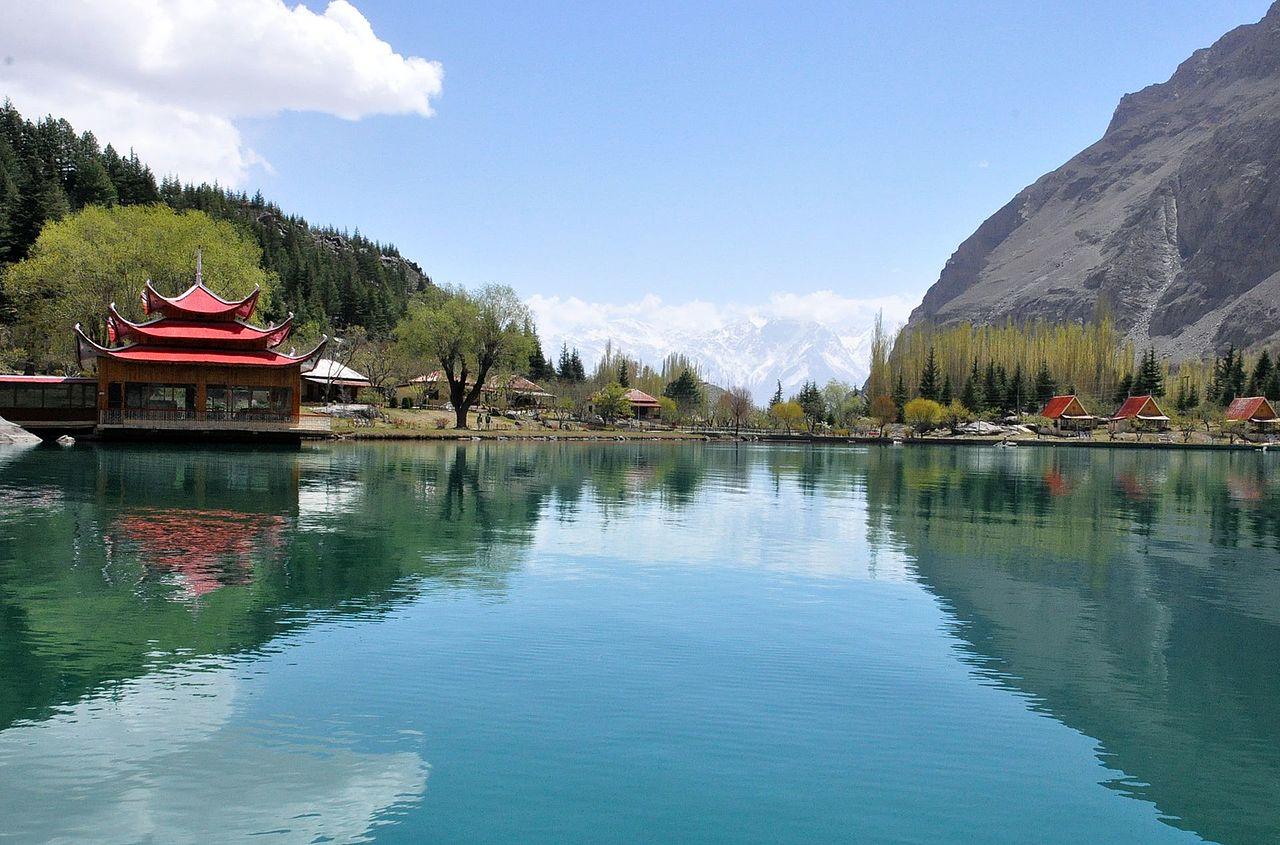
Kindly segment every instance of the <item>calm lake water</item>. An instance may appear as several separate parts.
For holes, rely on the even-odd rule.
[[[1278,842],[1280,823],[1280,455],[984,448],[828,449],[687,446],[454,444],[347,446],[273,452],[73,448],[0,451],[0,840],[204,842],[260,834],[256,841],[629,842]]]

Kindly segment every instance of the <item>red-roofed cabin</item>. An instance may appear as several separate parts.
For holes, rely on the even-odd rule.
[[[1072,431],[1091,430],[1096,426],[1097,418],[1089,414],[1075,395],[1060,395],[1051,398],[1042,410],[1040,415],[1052,421],[1056,431]]]
[[[1280,420],[1275,409],[1270,401],[1264,397],[1244,397],[1233,400],[1226,412],[1226,422],[1247,427],[1260,432],[1274,432],[1280,424]]]
[[[1154,397],[1150,395],[1128,397],[1112,417],[1110,421],[1114,430],[1118,432],[1129,431],[1167,431],[1170,424],[1170,419],[1159,406]]]
[[[660,402],[654,397],[636,388],[631,388],[626,391],[626,397],[630,403],[634,418],[638,420],[659,420],[661,409]]]
[[[241,300],[224,300],[203,284],[198,264],[195,285],[176,297],[164,297],[147,282],[141,298],[146,322],[126,321],[112,304],[106,319],[107,346],[92,340],[79,324],[75,328],[78,356],[82,365],[96,364],[98,431],[103,434],[126,431],[273,432],[297,435],[306,430],[327,428],[327,418],[301,420],[301,375],[314,367],[327,341],[303,355],[278,351],[292,329],[292,318],[263,328],[249,324],[258,299],[257,289]]]

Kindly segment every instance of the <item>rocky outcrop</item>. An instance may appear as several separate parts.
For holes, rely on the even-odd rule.
[[[1104,305],[1134,341],[1175,357],[1198,356],[1232,343],[1248,346],[1280,340],[1280,6],[1277,2],[1260,22],[1237,28],[1184,62],[1168,81],[1123,97],[1102,139],[1021,192],[960,245],[911,317],[912,324],[1039,318],[1055,320],[1087,320]]]
[[[19,445],[30,445],[40,443],[39,438],[0,416],[0,447]]]

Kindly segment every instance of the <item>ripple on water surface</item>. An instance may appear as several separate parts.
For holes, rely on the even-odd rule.
[[[1280,838],[1280,647],[1280,492],[1271,455],[1036,449],[790,449],[561,444],[439,444],[270,451],[89,448],[0,452],[0,833],[24,840],[196,841],[262,834],[281,841],[981,841],[1270,842]]]

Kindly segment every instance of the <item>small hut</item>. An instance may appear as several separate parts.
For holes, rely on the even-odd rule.
[[[1054,430],[1059,432],[1068,431],[1084,431],[1091,430],[1097,425],[1097,418],[1087,412],[1075,394],[1054,396],[1050,399],[1041,411],[1040,415],[1052,421]]]
[[[1280,417],[1270,401],[1264,397],[1253,397],[1235,398],[1227,409],[1225,419],[1228,424],[1235,424],[1255,433],[1274,433],[1280,425]]]
[[[345,403],[355,403],[359,391],[372,387],[367,377],[349,367],[331,359],[321,358],[316,361],[313,369],[303,376],[303,400],[309,402],[335,401]]]
[[[555,397],[539,385],[522,376],[513,374],[505,377],[499,377],[488,381],[483,392],[487,404],[507,407],[513,409],[538,408],[549,403]]]
[[[626,397],[630,404],[635,419],[643,421],[657,420],[660,416],[661,404],[656,398],[636,388],[631,388],[626,391]]]
[[[1168,431],[1170,424],[1170,419],[1160,407],[1153,396],[1149,395],[1128,397],[1110,420],[1113,430],[1117,432],[1134,431]]]

